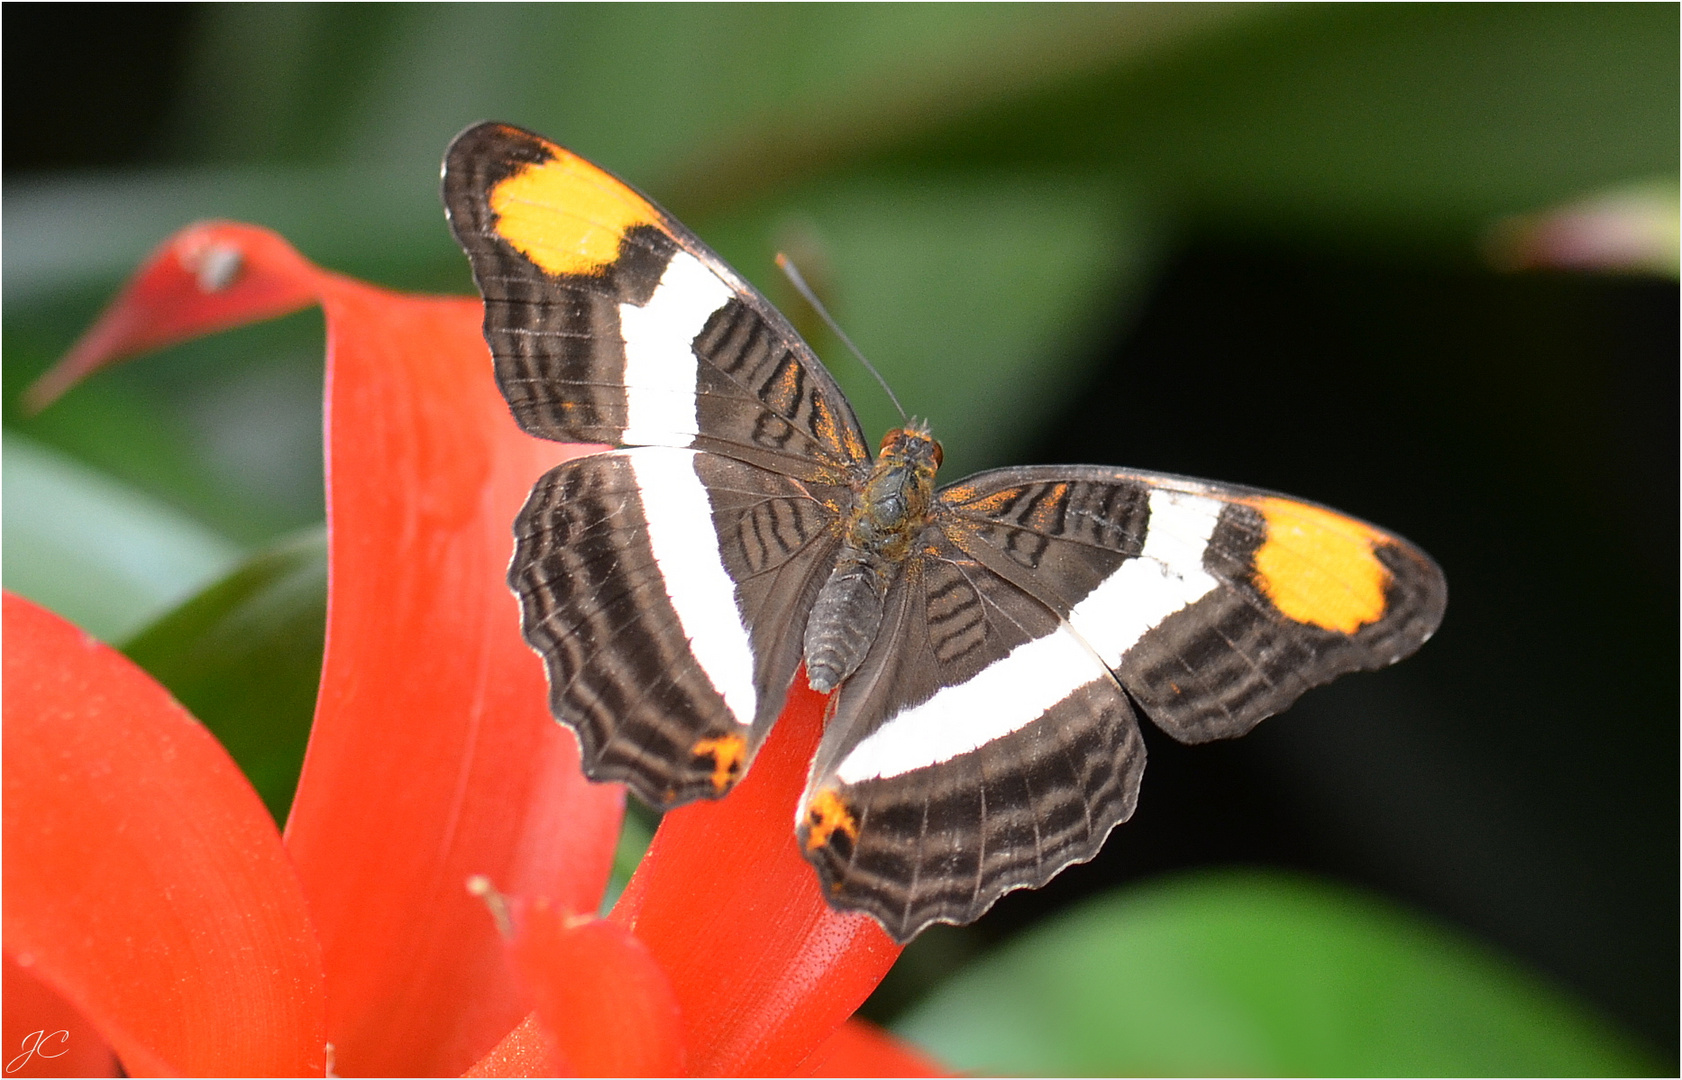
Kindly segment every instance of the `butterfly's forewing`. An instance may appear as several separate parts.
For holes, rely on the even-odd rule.
[[[1132,814],[1145,757],[1133,710],[1111,674],[1045,602],[962,552],[940,529],[931,529],[891,590],[881,634],[858,672],[836,692],[797,826],[801,844],[835,905],[871,913],[899,940],[908,940],[930,922],[972,922],[1008,889],[1043,884],[1063,868],[1094,856],[1112,827]],[[1048,678],[1072,681],[1077,688],[1051,697],[1044,693]]]
[[[445,156],[443,191],[452,227],[468,255],[485,302],[485,329],[500,386],[520,425],[536,436],[563,441],[605,443],[630,449],[559,465],[538,484],[520,517],[510,582],[522,602],[524,633],[548,665],[553,711],[579,734],[590,776],[624,781],[656,806],[722,794],[739,778],[778,712],[799,662],[801,632],[815,592],[832,564],[839,520],[870,457],[852,411],[827,373],[782,317],[681,225],[627,185],[553,143],[509,125],[481,124],[459,135]]]
[[[1253,489],[1098,467],[1028,467],[982,473],[943,490],[931,529],[944,542],[927,547],[917,571],[929,579],[960,565],[970,591],[958,608],[986,611],[988,596],[1010,596],[1020,642],[988,625],[984,667],[917,681],[887,656],[843,688],[807,794],[804,825],[807,849],[835,902],[875,913],[897,936],[908,937],[931,921],[968,922],[1010,888],[1038,886],[1069,862],[1090,858],[1109,829],[1130,814],[1143,761],[1128,699],[1179,740],[1198,741],[1241,734],[1309,689],[1346,672],[1386,666],[1417,649],[1439,624],[1447,595],[1440,569],[1408,542],[1333,511]],[[1078,796],[1089,819],[1083,829],[1045,829],[1062,793]],[[906,596],[908,626],[936,623],[942,596]],[[1039,830],[1028,834],[1015,814],[1022,805],[1037,805]],[[919,791],[937,794],[922,822],[910,816]],[[1006,782],[1016,797],[975,799]],[[927,840],[950,833],[969,846]],[[968,899],[953,885],[961,877],[971,885]]]
[[[972,477],[943,491],[943,502],[963,524],[951,531],[958,543],[999,571],[1025,582],[1067,616],[1147,715],[1168,733],[1187,743],[1236,736],[1289,705],[1304,691],[1348,672],[1381,668],[1413,653],[1436,630],[1446,605],[1446,582],[1435,562],[1408,541],[1336,511],[1262,490],[1167,475],[1096,467],[1043,466],[1000,470]]]
[[[622,181],[548,140],[509,125],[485,123],[459,134],[445,155],[443,193],[452,228],[469,257],[486,306],[485,328],[501,388],[521,425],[532,434],[561,441],[680,446],[720,452],[797,477],[846,483],[854,466],[870,457],[855,417],[834,382],[783,317],[682,225]]]

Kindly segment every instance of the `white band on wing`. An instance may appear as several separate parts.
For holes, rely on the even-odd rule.
[[[678,250],[673,256],[652,296],[645,305],[620,304],[620,325],[625,361],[626,424],[620,440],[631,445],[689,446],[698,432],[697,391],[699,364],[692,345],[713,314],[728,303],[733,294],[729,286],[690,253]]]
[[[942,688],[926,700],[895,715],[851,750],[836,769],[836,777],[844,784],[895,776],[943,762],[1024,728],[1080,688],[1103,676],[1094,663],[1094,652],[1112,670],[1148,631],[1213,590],[1219,584],[1203,567],[1203,556],[1224,505],[1218,500],[1176,491],[1152,490],[1146,541],[1138,556],[1127,560],[1074,607],[1066,625],[1049,635],[1022,644],[963,683]]]
[[[736,603],[734,582],[725,569],[707,493],[695,469],[696,451],[643,447],[625,453],[635,476],[653,555],[693,656],[740,725],[751,726],[758,712],[751,637]]]

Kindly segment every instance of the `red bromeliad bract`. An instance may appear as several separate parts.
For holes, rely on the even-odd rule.
[[[591,449],[538,441],[518,430],[493,383],[477,300],[398,295],[314,267],[276,235],[252,226],[209,222],[182,231],[160,248],[65,360],[31,392],[41,405],[93,370],[146,350],[320,303],[327,322],[327,452],[330,579],[327,643],[314,729],[284,839],[227,753],[162,688],[118,654],[23,599],[5,600],[5,1028],[10,1046],[42,1024],[76,1024],[76,1056],[38,1055],[28,1070],[110,1071],[113,1051],[129,1073],[320,1074],[360,1074],[934,1074],[933,1064],[852,1016],[900,951],[870,919],[829,910],[794,842],[795,803],[821,726],[822,698],[798,691],[750,775],[728,799],[672,811],[609,920],[593,919],[610,867],[624,801],[620,788],[584,781],[572,736],[548,717],[542,667],[520,639],[516,606],[503,584],[513,518],[533,479],[562,459]],[[464,882],[482,874],[507,896],[513,936],[506,940]]]

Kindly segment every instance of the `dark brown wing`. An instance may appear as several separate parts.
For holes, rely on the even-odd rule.
[[[485,302],[485,330],[500,387],[525,431],[560,441],[608,443],[635,449],[560,466],[539,482],[517,524],[518,542],[509,578],[522,604],[526,638],[548,666],[554,715],[579,733],[591,777],[624,781],[657,807],[724,793],[742,774],[780,708],[796,667],[807,613],[834,556],[836,527],[870,458],[851,409],[823,367],[780,315],[684,227],[622,181],[549,141],[506,124],[479,124],[457,136],[445,158],[442,189],[452,228],[469,257]]]
[[[538,482],[515,525],[517,547],[508,578],[521,603],[524,633],[548,667],[552,712],[579,734],[586,772],[594,779],[622,781],[657,808],[723,794],[740,778],[781,709],[800,658],[801,631],[816,592],[834,561],[836,504],[845,495],[719,455],[649,446],[588,456],[559,465]]]
[[[881,631],[860,669],[837,691],[804,798],[799,840],[834,906],[871,913],[897,940],[906,941],[932,922],[965,923],[976,919],[1007,890],[1042,885],[1063,868],[1096,855],[1110,829],[1131,815],[1145,758],[1133,711],[1111,675],[1046,605],[965,554],[933,528],[924,551],[910,560],[891,589]],[[1079,684],[1066,693],[1048,697],[1035,676],[1051,673]]]
[[[469,257],[486,305],[485,328],[500,385],[519,423],[533,435],[562,441],[691,447],[726,454],[794,477],[844,483],[870,455],[850,406],[823,367],[782,316],[682,225],[622,181],[552,142],[510,125],[485,122],[460,134],[446,153],[442,191],[452,228]]]
[[[1336,512],[1259,490],[1096,467],[1000,469],[943,490],[922,551],[904,566],[878,640],[860,670],[838,691],[804,799],[800,839],[835,905],[870,912],[902,941],[933,921],[970,922],[1009,888],[1040,886],[1065,865],[1092,857],[1111,828],[1132,812],[1145,757],[1129,700],[1185,742],[1236,735],[1342,672],[1385,666],[1417,649],[1440,622],[1447,590],[1436,564],[1406,541]]]
[[[1427,554],[1402,538],[1327,508],[1261,490],[1159,474],[1094,467],[1011,468],[980,474],[943,490],[939,502],[958,524],[949,534],[968,554],[1032,591],[1071,621],[1155,724],[1185,742],[1239,735],[1292,703],[1302,692],[1347,672],[1380,668],[1411,654],[1436,630],[1446,605],[1446,582]]]

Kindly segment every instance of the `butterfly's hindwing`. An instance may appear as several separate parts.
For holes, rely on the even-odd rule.
[[[798,480],[720,455],[696,453],[696,471],[708,495],[720,559],[735,588],[736,603],[743,616],[756,660],[756,690],[759,702],[750,749],[756,749],[779,714],[801,659],[802,633],[815,597],[834,563],[840,540],[838,522],[851,491]]]
[[[1128,699],[1111,680],[1101,674],[1023,726],[939,764],[903,774],[840,782],[812,791],[801,837],[806,854],[816,867],[833,904],[870,913],[899,941],[907,941],[932,922],[967,923],[979,917],[1008,890],[1042,886],[1065,867],[1094,857],[1111,830],[1132,815],[1147,756]]]
[[[623,781],[655,807],[723,794],[743,773],[781,706],[799,661],[798,634],[778,639],[777,630],[800,621],[833,555],[833,511],[798,482],[728,458],[687,450],[645,447],[578,458],[555,467],[538,483],[518,519],[510,583],[521,601],[525,636],[547,664],[553,713],[579,733],[586,771],[594,778]]]
[[[971,922],[1009,889],[1041,885],[1066,865],[1093,856],[1112,827],[1132,814],[1145,753],[1130,706],[1116,682],[1046,605],[960,552],[936,529],[928,530],[926,549],[908,563],[890,593],[882,630],[858,672],[837,691],[803,802],[798,836],[834,904],[871,913],[898,939],[907,940],[930,922]],[[1046,697],[1043,675],[1077,679],[1077,691]]]

